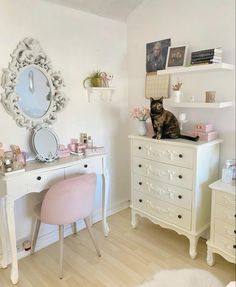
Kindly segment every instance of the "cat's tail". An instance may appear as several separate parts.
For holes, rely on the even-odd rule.
[[[183,139],[194,141],[198,141],[199,140],[199,136],[194,137],[185,135],[180,135],[179,137]]]

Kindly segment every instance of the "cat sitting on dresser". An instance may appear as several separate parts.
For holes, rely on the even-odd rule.
[[[178,121],[174,114],[169,111],[165,110],[163,106],[163,98],[157,99],[150,98],[150,114],[154,132],[155,134],[152,138],[159,139],[175,139],[180,138],[194,141],[198,141],[199,140],[199,136],[193,137],[185,135],[181,135]]]

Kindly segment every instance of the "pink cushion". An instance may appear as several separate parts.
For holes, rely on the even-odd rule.
[[[96,174],[86,174],[78,176],[58,182],[50,188],[44,198],[41,209],[40,217],[41,221],[48,224],[52,224],[61,225],[70,223],[74,222],[79,219],[85,218],[91,213],[93,204],[94,197],[96,189]]]

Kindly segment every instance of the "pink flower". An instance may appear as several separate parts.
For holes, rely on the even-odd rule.
[[[145,121],[150,117],[150,113],[149,108],[143,107],[135,107],[130,113],[130,117],[134,119],[137,119],[141,121]]]

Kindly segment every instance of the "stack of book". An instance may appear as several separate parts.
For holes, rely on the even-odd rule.
[[[191,54],[191,65],[204,64],[221,63],[222,61],[222,48],[212,48],[214,49],[210,49],[193,52]]]

